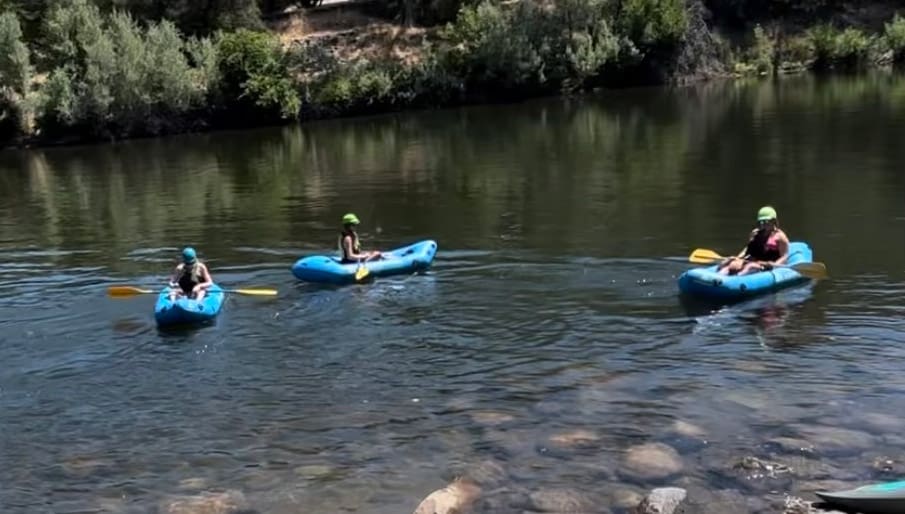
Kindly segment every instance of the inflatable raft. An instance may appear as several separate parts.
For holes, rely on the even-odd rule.
[[[809,278],[788,267],[777,267],[771,270],[743,275],[722,275],[717,272],[718,264],[711,266],[691,269],[683,273],[678,280],[678,286],[681,293],[687,296],[710,300],[727,301],[739,300],[809,282]],[[788,265],[804,262],[812,262],[812,251],[805,242],[790,242]]]
[[[162,289],[155,306],[155,318],[158,326],[165,326],[187,324],[195,324],[213,320],[220,312],[226,295],[218,285],[213,284],[208,290],[205,296],[200,302],[195,300],[182,297],[172,301],[169,296],[170,288]]]
[[[426,240],[387,252],[382,253],[383,258],[379,260],[369,261],[363,264],[369,269],[369,276],[377,277],[418,272],[429,268],[437,251],[437,243],[432,240]],[[359,265],[355,263],[342,264],[338,257],[319,255],[302,257],[291,268],[294,276],[300,280],[309,282],[341,285],[355,283],[355,275]]]
[[[817,496],[830,505],[843,508],[864,514],[900,514],[905,513],[905,481],[898,481],[864,486],[849,490],[834,492],[816,492]]]

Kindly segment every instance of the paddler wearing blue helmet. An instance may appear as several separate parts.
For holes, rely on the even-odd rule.
[[[757,213],[757,226],[751,233],[747,244],[738,255],[728,258],[721,263],[719,273],[726,275],[743,275],[756,272],[771,270],[774,266],[785,264],[789,256],[789,240],[787,236],[779,227],[776,210],[770,206],[764,206]]]
[[[355,228],[360,222],[357,216],[351,212],[343,216],[342,221],[342,229],[338,243],[339,249],[343,264],[363,262],[373,260],[380,259],[382,255],[380,251],[362,252],[361,249],[360,240]]]
[[[195,249],[191,247],[187,247],[182,250],[181,256],[182,262],[177,265],[169,283],[171,300],[182,295],[199,301],[203,299],[207,290],[213,283],[213,281],[208,269],[197,257]]]

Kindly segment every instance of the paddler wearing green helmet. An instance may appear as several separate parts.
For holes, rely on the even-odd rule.
[[[178,296],[183,296],[200,301],[204,298],[207,289],[214,283],[206,265],[200,261],[194,248],[186,246],[181,253],[181,262],[177,265],[169,283],[171,300],[175,300]]]
[[[356,227],[361,223],[356,215],[352,213],[347,213],[342,218],[342,229],[338,244],[340,253],[342,257],[342,263],[356,263],[379,259],[383,256],[380,251],[362,252],[359,237],[356,231]]]
[[[777,212],[772,206],[764,206],[757,212],[757,227],[751,232],[748,243],[742,251],[738,254],[723,261],[720,266],[719,273],[726,275],[744,275],[750,273],[770,270],[775,266],[785,264],[789,256],[789,240],[785,233],[779,228]]]

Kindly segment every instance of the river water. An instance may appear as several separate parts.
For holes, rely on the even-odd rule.
[[[834,480],[850,485],[896,477],[905,470],[905,123],[905,78],[876,75],[828,80],[801,77],[774,83],[722,83],[675,90],[637,89],[581,98],[333,121],[284,128],[0,153],[0,512],[9,513],[167,512],[179,498],[219,491],[242,496],[250,509],[262,513],[407,513],[429,492],[480,466],[496,468],[495,487],[516,497],[481,512],[540,511],[557,498],[594,506],[560,512],[622,513],[626,497],[665,483],[689,488],[696,512],[773,513],[786,493],[803,495]],[[680,302],[675,283],[696,246],[731,254],[742,246],[760,205],[773,204],[790,239],[807,241],[830,272],[828,281],[716,310]],[[335,251],[339,218],[348,210],[359,214],[365,248],[391,248],[429,237],[440,247],[431,272],[341,289],[297,283],[288,268],[301,255]],[[159,331],[153,321],[153,294],[113,301],[104,292],[113,283],[160,287],[185,244],[193,244],[224,287],[278,287],[277,299],[231,296],[215,325],[191,330]],[[681,470],[648,473],[629,470],[626,450],[650,442],[673,448]],[[744,457],[785,464],[780,472],[752,472]]]

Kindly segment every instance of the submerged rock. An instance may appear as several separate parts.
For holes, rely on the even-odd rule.
[[[769,450],[788,454],[811,454],[816,451],[813,445],[807,440],[788,437],[776,437],[767,441],[764,446],[768,448]]]
[[[473,421],[479,424],[487,426],[497,426],[514,420],[514,416],[503,412],[485,410],[480,411],[475,411],[470,413],[469,415]]]
[[[901,433],[905,427],[905,416],[899,416],[882,413],[868,413],[859,417],[858,421],[864,425],[869,430],[879,434],[894,433]]]
[[[494,460],[487,459],[475,464],[468,465],[462,474],[465,479],[475,484],[484,489],[491,489],[499,487],[507,478],[507,473],[500,463]]]
[[[185,490],[202,490],[208,487],[208,483],[207,479],[200,477],[195,477],[191,478],[184,479],[179,482],[179,488]]]
[[[812,503],[797,497],[786,497],[783,514],[846,514],[836,510],[824,510]]]
[[[599,512],[602,508],[599,501],[595,501],[591,496],[578,490],[561,488],[544,488],[531,493],[530,498],[533,511],[546,513],[569,514],[587,514]]]
[[[481,493],[481,488],[469,480],[463,479],[458,479],[444,488],[434,491],[423,500],[415,509],[414,514],[467,514]]]
[[[683,468],[683,463],[678,453],[670,446],[660,443],[649,443],[629,448],[623,463],[623,471],[628,475],[640,479],[662,479],[680,472]]]
[[[528,492],[520,489],[498,489],[482,495],[475,503],[473,509],[474,514],[522,514],[532,508],[531,500]]]
[[[643,501],[644,497],[639,491],[626,488],[617,488],[610,493],[610,501],[613,507],[625,510],[638,506]]]
[[[297,475],[309,480],[313,480],[326,477],[334,473],[334,468],[325,464],[308,464],[294,468],[293,472]]]
[[[692,438],[703,439],[707,436],[706,431],[702,428],[690,423],[681,420],[677,420],[672,427],[673,432],[682,436]]]
[[[241,492],[232,490],[218,493],[208,492],[192,496],[176,497],[166,500],[161,511],[167,514],[239,514],[249,510],[244,496]]]
[[[655,489],[648,494],[634,510],[634,514],[674,514],[680,512],[678,509],[688,495],[685,489],[673,487]]]
[[[571,448],[588,445],[599,440],[599,436],[587,430],[581,429],[576,429],[555,434],[549,438],[550,444],[563,448]]]
[[[869,449],[873,447],[875,442],[873,437],[869,434],[864,432],[842,428],[826,426],[806,426],[797,428],[800,435],[813,444],[817,450],[822,452],[827,451],[835,452],[846,451],[861,451]]]
[[[733,465],[733,469],[744,471],[749,479],[768,478],[774,478],[780,475],[791,473],[793,470],[790,466],[782,463],[765,460],[752,456],[745,456],[740,459]]]

